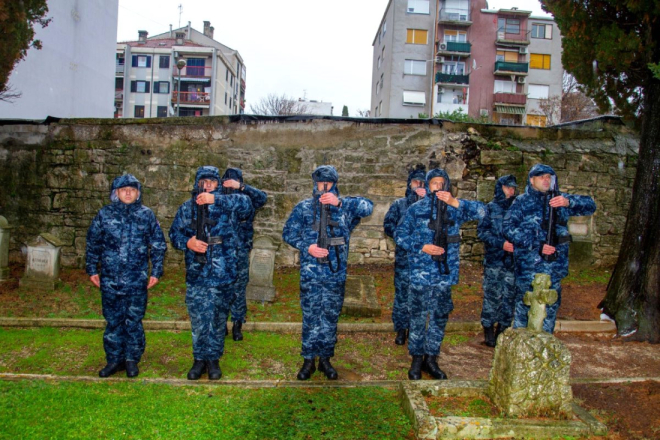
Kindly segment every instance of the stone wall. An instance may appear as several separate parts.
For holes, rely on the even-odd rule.
[[[109,188],[113,178],[125,172],[135,174],[144,185],[143,202],[154,210],[166,234],[179,205],[189,197],[196,169],[199,164],[242,167],[247,182],[268,192],[268,202],[255,218],[256,235],[268,235],[281,244],[276,263],[286,266],[297,262],[297,252],[281,241],[282,225],[297,202],[312,195],[311,172],[320,164],[333,164],[340,173],[339,189],[342,195],[362,195],[374,200],[375,212],[356,229],[351,242],[351,263],[381,263],[393,261],[393,242],[384,236],[382,222],[391,201],[405,194],[406,166],[419,162],[447,169],[458,197],[490,201],[496,177],[511,172],[523,183],[530,166],[540,161],[556,168],[562,192],[593,195],[599,209],[593,217],[577,219],[570,224],[576,242],[571,245],[577,263],[607,265],[615,262],[628,207],[637,158],[638,138],[616,119],[608,118],[560,128],[511,127],[414,121],[393,122],[331,119],[290,120],[284,119],[255,120],[215,117],[147,120],[64,120],[48,125],[0,125],[0,213],[13,225],[10,260],[23,261],[25,243],[41,232],[50,232],[66,243],[61,253],[64,266],[83,266],[86,230],[98,209],[109,202]],[[474,221],[462,229],[461,257],[480,261],[484,247],[477,239]],[[166,260],[171,264],[181,264],[183,254],[170,248]]]

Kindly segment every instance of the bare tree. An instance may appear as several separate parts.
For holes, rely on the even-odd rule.
[[[540,111],[546,118],[546,125],[553,125],[562,122],[568,122],[577,120],[593,118],[599,115],[598,109],[594,101],[583,92],[581,86],[572,75],[564,72],[562,83],[562,96],[556,95],[543,99],[539,100]]]
[[[13,86],[11,84],[7,83],[5,87],[4,91],[0,92],[0,101],[11,103],[18,99],[22,96],[22,93],[15,90]]]
[[[365,110],[359,109],[357,111],[356,109],[357,116],[366,118],[370,117],[370,110],[368,109],[363,109]]]
[[[289,98],[284,94],[280,96],[273,94],[269,94],[266,98],[261,98],[257,104],[255,105],[250,104],[250,110],[252,114],[259,115],[279,116],[290,115],[297,115],[309,113],[304,101],[300,101],[293,98]]]

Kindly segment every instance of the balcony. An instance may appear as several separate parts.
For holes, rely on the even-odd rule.
[[[464,26],[466,27],[471,26],[472,22],[471,21],[470,11],[468,5],[468,9],[448,8],[444,8],[440,9],[438,17],[438,23],[444,24],[448,24],[458,26]]]
[[[444,41],[438,43],[437,47],[438,47],[437,55],[444,55],[451,56],[466,57],[470,56],[471,50],[471,43],[465,42]]]
[[[210,78],[212,73],[212,66],[185,66],[181,71],[181,78]],[[175,66],[172,71],[173,77],[178,78],[179,73],[179,69]]]
[[[435,83],[450,84],[458,84],[465,85],[469,84],[469,75],[457,74],[448,74],[437,72],[435,78]]]
[[[116,89],[115,92],[115,100],[123,100],[123,89]]]
[[[116,64],[116,76],[123,76],[125,69],[125,65],[123,64]]]
[[[522,45],[530,45],[530,31],[525,29],[521,29],[517,32],[508,32],[504,29],[502,29],[497,32],[496,43],[500,44],[513,45],[519,46]]]
[[[495,61],[494,72],[496,74],[508,74],[523,75],[521,76],[527,75],[529,67],[529,63],[510,62],[500,61]]]
[[[525,113],[526,100],[527,98],[526,94],[516,93],[509,93],[499,92],[494,94],[494,101],[495,111],[499,113],[512,114],[519,114],[521,115]]]
[[[202,92],[182,92],[172,91],[172,102],[175,103],[177,102],[177,96],[180,95],[180,104],[210,105],[210,93]]]

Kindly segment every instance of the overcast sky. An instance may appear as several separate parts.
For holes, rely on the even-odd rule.
[[[193,28],[203,32],[203,21],[210,21],[215,30],[214,39],[240,52],[246,66],[246,113],[250,113],[250,103],[256,104],[260,99],[271,93],[296,98],[305,96],[309,99],[333,103],[335,115],[341,115],[343,105],[347,105],[351,116],[355,116],[358,109],[370,109],[370,99],[373,40],[389,0],[232,0],[119,0],[118,23],[118,41],[137,41],[137,30],[145,30],[154,35],[168,31],[170,23],[175,28],[186,25],[190,21]],[[490,0],[489,8],[509,8],[513,6],[532,11],[534,16],[543,14],[537,0]]]

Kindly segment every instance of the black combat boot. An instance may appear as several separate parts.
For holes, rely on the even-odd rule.
[[[222,372],[219,366],[219,360],[213,360],[211,361],[206,361],[206,367],[208,372],[208,376],[209,380],[219,380],[222,376]]]
[[[412,362],[411,367],[408,372],[408,376],[410,380],[421,380],[421,372],[423,361],[423,355],[413,355],[413,359]]]
[[[397,331],[397,334],[395,340],[395,344],[398,345],[405,345],[407,337],[408,330],[406,329],[401,329]]]
[[[495,328],[494,326],[487,327],[483,326],[484,332],[484,342],[486,346],[491,347],[495,347],[496,343]]]
[[[327,378],[327,379],[332,380],[337,380],[338,376],[337,372],[331,364],[328,358],[319,358],[319,371],[323,372]]]
[[[207,366],[205,361],[195,359],[192,367],[187,375],[187,380],[198,380],[202,374],[206,372]]]
[[[495,336],[494,334],[495,343],[497,343],[497,340],[500,334],[504,332],[509,326],[503,325],[498,323],[496,327]]]
[[[126,376],[129,378],[133,378],[138,376],[139,372],[138,366],[138,362],[132,361],[128,361],[128,359],[125,363],[126,371]]]
[[[435,379],[442,380],[446,380],[447,376],[444,371],[440,369],[437,363],[437,356],[425,355],[423,360],[422,369],[431,376]]]
[[[234,341],[239,341],[243,340],[242,327],[242,323],[241,321],[237,321],[233,323],[232,332],[232,336]]]
[[[315,363],[315,359],[313,358],[311,359],[304,359],[303,365],[299,371],[297,375],[297,380],[308,380],[311,376],[316,370]]]
[[[122,371],[126,369],[126,367],[125,362],[121,362],[117,363],[108,363],[103,369],[99,371],[99,377],[104,378],[106,378],[120,371]]]

